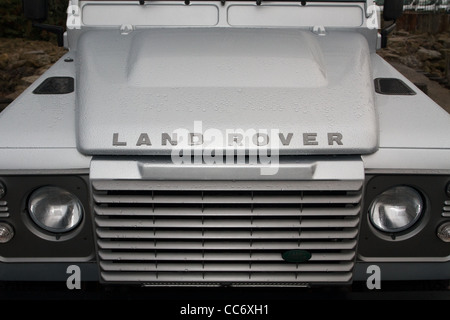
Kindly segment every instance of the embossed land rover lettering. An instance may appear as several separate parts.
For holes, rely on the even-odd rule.
[[[135,143],[136,146],[153,146],[152,141],[157,141],[162,146],[170,145],[174,146],[178,145],[178,135],[174,134],[162,133],[159,139],[150,139],[149,133],[141,133],[138,138],[130,143]],[[230,133],[226,135],[226,145],[231,146],[238,146],[243,145],[244,135],[239,133]],[[269,145],[270,141],[270,137],[264,133],[255,133],[249,141],[257,146]],[[304,146],[305,145],[317,145],[320,143],[317,140],[318,133],[303,133],[300,138]],[[190,145],[200,145],[204,144],[203,134],[197,133],[189,133],[185,140]],[[326,133],[328,145],[343,145],[343,135],[340,133]],[[294,136],[294,133],[278,133],[278,142],[285,146],[289,146]],[[128,142],[121,139],[119,133],[113,133],[112,141],[112,145],[118,147],[128,146]]]
[[[67,29],[50,28],[69,52],[0,114],[0,281],[62,280],[72,289],[74,282],[97,281],[106,284],[153,286],[308,286],[349,285],[356,281],[371,282],[377,269],[376,280],[450,280],[450,116],[377,54],[402,12],[403,0],[385,0],[382,13],[372,0],[258,1],[162,1],[68,0]],[[38,26],[46,28],[47,0],[23,0],[25,14]]]

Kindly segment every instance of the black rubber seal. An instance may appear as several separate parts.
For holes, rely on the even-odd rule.
[[[376,78],[374,81],[375,87],[375,91],[380,94],[389,95],[414,95],[417,93],[413,90],[401,80],[396,78]]]
[[[74,92],[74,78],[70,77],[51,77],[44,80],[33,92],[35,94],[44,94],[48,95],[55,94],[66,94]]]

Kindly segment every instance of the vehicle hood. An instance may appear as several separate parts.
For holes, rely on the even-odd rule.
[[[365,154],[374,152],[378,146],[378,124],[374,104],[374,93],[369,49],[365,37],[353,32],[330,32],[323,36],[307,31],[282,29],[185,28],[137,30],[125,35],[116,30],[86,32],[79,37],[77,56],[77,146],[80,152],[89,155],[169,155],[175,150],[198,149],[218,151],[240,149],[247,153],[269,148],[285,155],[313,154]]]

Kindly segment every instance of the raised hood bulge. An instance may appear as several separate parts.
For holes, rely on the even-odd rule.
[[[209,150],[242,149],[249,151],[270,147],[279,150],[280,154],[364,154],[376,151],[378,140],[377,118],[375,113],[369,50],[365,38],[356,33],[334,32],[319,36],[307,31],[294,30],[210,28],[206,29],[152,29],[135,31],[125,36],[116,31],[89,31],[81,36],[78,47],[77,84],[78,147],[81,152],[91,155],[123,154],[128,155],[169,155],[176,148],[201,148]]]

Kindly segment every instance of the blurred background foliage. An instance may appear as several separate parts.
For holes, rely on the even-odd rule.
[[[54,36],[45,31],[42,31],[32,27],[31,21],[26,20],[22,13],[22,0],[0,0],[0,37],[17,37],[38,40],[48,40],[54,37]],[[68,4],[68,0],[48,0],[49,8],[48,19],[43,23],[64,26],[67,17],[66,12]]]

